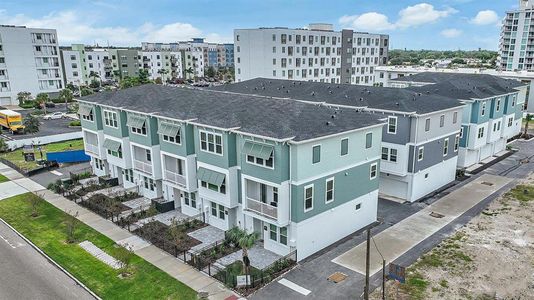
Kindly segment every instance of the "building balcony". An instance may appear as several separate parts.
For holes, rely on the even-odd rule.
[[[163,180],[167,181],[174,184],[184,187],[186,186],[186,180],[185,176],[175,172],[168,170],[164,170],[163,175]]]
[[[99,149],[98,145],[91,144],[87,143],[85,143],[84,148],[85,148],[85,152],[98,156],[100,155]]]
[[[264,203],[255,199],[248,197],[247,196],[246,209],[251,211],[262,216],[275,220],[279,219],[278,218],[278,209],[277,207],[270,204]]]
[[[134,164],[133,166],[136,171],[139,171],[148,174],[152,175],[153,171],[153,168],[151,163],[141,161],[137,160],[133,159]]]

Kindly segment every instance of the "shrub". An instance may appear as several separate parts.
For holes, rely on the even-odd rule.
[[[76,127],[81,126],[81,122],[80,120],[76,120],[71,122],[70,121],[69,126],[73,126]]]
[[[76,229],[78,225],[79,222],[77,218],[78,216],[78,212],[77,212],[73,215],[71,215],[69,210],[65,216],[66,232],[67,238],[66,242],[69,243],[73,243],[76,241],[75,237]]]

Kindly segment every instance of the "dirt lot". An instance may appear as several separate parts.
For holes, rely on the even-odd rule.
[[[534,299],[534,174],[529,177],[507,194],[491,203],[489,207],[463,227],[453,236],[447,239],[408,268],[407,283],[400,286],[389,280],[387,287],[388,299]],[[372,299],[381,299],[381,288],[372,293]]]

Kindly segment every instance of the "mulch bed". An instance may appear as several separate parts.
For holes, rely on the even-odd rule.
[[[201,242],[187,235],[187,233],[198,229],[207,226],[205,223],[200,222],[186,226],[185,224],[180,225],[183,231],[183,237],[178,244],[171,235],[170,231],[170,227],[158,221],[153,221],[146,224],[134,231],[135,234],[147,240],[159,248],[177,257],[181,252],[186,251],[197,245],[201,244]]]

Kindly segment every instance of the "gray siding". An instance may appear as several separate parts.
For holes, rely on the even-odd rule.
[[[437,139],[427,143],[421,144],[417,146],[410,146],[409,151],[408,171],[414,173],[428,168],[458,155],[454,150],[455,136],[458,134],[452,134],[448,136],[449,141],[448,150],[448,154],[445,156],[443,156],[443,146],[444,140],[448,137]],[[419,161],[418,162],[417,157],[418,151],[420,147],[424,147],[424,151],[423,160]]]
[[[350,84],[351,82],[352,59],[353,37],[353,31],[344,29],[341,35],[341,72],[340,76],[341,80],[340,81],[341,83]],[[347,62],[347,58],[351,58],[350,62]],[[350,53],[346,52],[350,49]]]
[[[385,142],[399,144],[403,145],[410,141],[410,127],[411,119],[408,117],[397,115],[397,127],[396,134],[387,133],[388,129],[388,125],[384,126],[383,128],[382,141]],[[388,114],[384,117],[387,118]],[[392,114],[388,116],[393,116]]]

